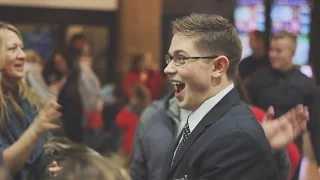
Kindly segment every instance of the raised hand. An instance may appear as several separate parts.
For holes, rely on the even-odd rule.
[[[39,112],[37,117],[36,117],[34,121],[30,127],[38,137],[42,136],[43,134],[48,132],[49,131],[59,128],[59,124],[58,126],[54,121],[60,117],[61,117],[61,113],[58,111],[60,107],[60,105],[55,101],[57,100],[51,99],[53,100],[49,100]]]
[[[293,108],[285,114],[276,119],[273,119],[274,115],[274,111],[273,107],[269,107],[267,111],[264,119],[262,123],[261,124],[265,132],[267,138],[273,150],[280,150],[284,148],[296,138],[300,133],[306,129],[306,125],[309,118],[309,115],[308,108],[300,104]]]

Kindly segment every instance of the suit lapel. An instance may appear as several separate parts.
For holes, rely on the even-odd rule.
[[[204,117],[188,137],[188,138],[184,145],[179,152],[178,156],[176,158],[173,162],[172,166],[169,168],[169,172],[167,173],[167,177],[171,175],[171,174],[177,166],[184,156],[187,151],[192,145],[205,131],[208,127],[213,124],[227,112],[230,107],[240,100],[240,98],[236,89],[234,88],[218,102],[217,105],[212,108]],[[172,155],[171,157],[172,159],[175,148],[170,155]]]
[[[167,175],[169,170],[170,170],[172,163],[173,156],[176,149],[179,144],[180,140],[182,136],[182,132],[180,132],[180,134],[177,139],[176,139],[172,142],[172,146],[170,146],[170,151],[169,149],[168,154],[165,165],[166,165],[163,172],[164,175]]]

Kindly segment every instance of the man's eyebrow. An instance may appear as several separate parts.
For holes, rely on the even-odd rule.
[[[184,54],[187,55],[189,54],[183,50],[177,50],[172,53],[174,54],[172,54],[169,52],[168,51],[168,55],[172,56],[170,55]]]

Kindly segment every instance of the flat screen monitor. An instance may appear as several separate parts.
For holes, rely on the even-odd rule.
[[[237,31],[242,43],[243,49],[242,58],[244,58],[252,54],[251,49],[249,45],[249,32],[255,30],[265,31],[265,9],[263,0],[237,0],[237,5],[235,9],[234,16],[235,24]]]
[[[309,4],[309,0],[274,0],[274,5],[273,3],[271,11],[272,27],[272,33],[278,32],[284,30],[293,33],[297,36],[297,47],[295,55],[293,61],[294,64],[299,65],[304,65],[308,63],[309,59],[309,51],[310,45],[309,38],[311,15],[310,17],[311,11]]]

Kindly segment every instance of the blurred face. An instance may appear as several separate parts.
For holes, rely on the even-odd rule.
[[[256,49],[257,43],[257,39],[253,33],[250,33],[249,36],[249,43],[250,47],[254,52],[255,47]]]
[[[66,74],[68,70],[66,62],[63,56],[59,53],[58,52],[55,56],[54,61],[55,59],[55,64],[57,68],[62,74]]]
[[[184,109],[192,111],[197,109],[204,101],[213,96],[212,94],[213,86],[213,78],[216,78],[213,73],[215,67],[214,63],[214,59],[211,60],[195,59],[184,60],[184,64],[180,65],[171,60],[167,66],[164,71],[168,76],[169,79],[175,87],[175,96],[178,101],[179,106]],[[175,56],[192,57],[201,56],[194,46],[194,39],[181,35],[176,34],[173,37],[169,51],[169,56]]]
[[[78,49],[76,50],[80,50],[86,45],[86,41],[84,40],[78,39],[80,40],[76,40],[74,43],[74,48]]]
[[[11,31],[7,31],[7,46],[6,57],[4,66],[2,70],[3,74],[3,78],[5,78],[7,82],[8,81],[12,82],[13,81],[18,81],[24,77],[25,54],[23,50],[23,45],[21,40],[17,34]]]
[[[257,54],[257,50],[258,52],[261,51],[263,48],[264,50],[264,41],[256,37],[254,33],[250,33],[249,36],[249,43],[250,47],[253,52],[253,54]]]
[[[273,68],[280,71],[286,71],[292,68],[292,61],[295,51],[294,53],[292,42],[287,38],[282,38],[280,39],[273,39],[271,42],[270,48],[269,52],[270,62]]]
[[[145,53],[142,65],[142,69],[151,69],[153,62],[152,63],[152,58],[153,58],[151,53],[149,52],[147,53]]]

